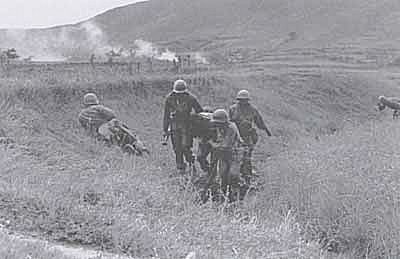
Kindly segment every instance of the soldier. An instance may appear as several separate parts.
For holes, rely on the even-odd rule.
[[[7,67],[8,62],[8,58],[6,53],[5,51],[1,51],[0,54],[0,64],[3,71],[5,71]]]
[[[250,104],[250,93],[246,90],[242,90],[238,92],[236,99],[237,103],[231,106],[229,110],[229,117],[231,121],[235,123],[239,130],[240,134],[248,148],[244,155],[243,161],[241,167],[241,173],[245,180],[247,185],[251,184],[250,183],[250,178],[252,171],[252,165],[251,161],[252,157],[252,152],[258,140],[257,132],[254,125],[260,129],[265,131],[269,137],[272,133],[269,131],[262,118],[260,114],[256,108]]]
[[[393,116],[392,114],[393,119],[395,119],[399,117],[400,111],[400,98],[395,97],[391,97],[379,96],[379,101],[377,105],[377,108],[381,111],[385,110],[386,107],[388,107],[392,109],[393,111]]]
[[[211,107],[206,106],[201,113],[193,115],[191,120],[193,131],[192,129],[193,136],[199,138],[197,160],[199,163],[202,170],[208,174],[210,174],[210,164],[208,160],[209,155],[212,149],[211,145],[208,142],[216,137],[216,134],[211,122],[213,113],[213,111]]]
[[[95,57],[96,59],[95,54],[91,54],[90,59],[90,63],[92,68],[94,69],[95,67]]]
[[[147,61],[149,68],[149,72],[153,72],[153,57],[149,57],[147,60]]]
[[[145,146],[141,140],[125,125],[117,119],[115,113],[109,108],[99,104],[99,101],[97,97],[94,93],[89,93],[84,96],[84,102],[85,108],[80,113],[78,118],[81,125],[88,130],[90,134],[97,138],[105,141],[109,143],[118,145],[125,151],[131,154],[141,155],[145,153],[149,154],[149,150]]]
[[[190,129],[190,115],[192,111],[199,113],[203,111],[201,106],[195,96],[188,91],[186,82],[183,80],[178,80],[174,82],[173,90],[166,98],[164,110],[163,129],[165,137],[171,133],[171,140],[176,157],[176,165],[179,173],[184,173],[186,168],[185,160],[192,166],[194,162],[194,157],[192,153],[193,140],[193,136]]]
[[[140,73],[141,66],[141,62],[139,60],[136,64],[136,73]]]
[[[207,141],[212,146],[211,163],[211,173],[208,180],[207,189],[212,185],[217,175],[220,175],[222,181],[221,188],[225,195],[229,190],[230,200],[232,197],[232,189],[230,189],[234,183],[239,181],[239,179],[233,179],[235,172],[231,172],[231,167],[234,160],[235,151],[239,144],[241,144],[242,140],[235,124],[229,121],[227,112],[222,109],[218,109],[213,113],[211,122],[214,124],[216,132],[216,139]],[[239,173],[235,174],[239,176]]]
[[[84,96],[84,100],[83,102],[85,107],[80,113],[78,117],[80,124],[92,134],[96,137],[98,135],[99,127],[117,117],[116,116],[115,113],[109,108],[99,104],[99,100],[97,96],[93,93],[89,93]]]

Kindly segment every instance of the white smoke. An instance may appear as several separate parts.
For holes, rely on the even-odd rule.
[[[177,61],[178,59],[176,55],[177,54],[173,52],[167,49],[166,48],[165,52],[162,52],[157,58],[157,59],[162,60],[175,61],[173,60]]]
[[[157,59],[157,60],[176,61],[178,60],[176,53],[173,52],[167,49],[163,51],[159,51],[161,50],[154,44],[150,42],[140,39],[139,40],[135,40],[134,44],[135,46],[134,48],[136,57],[145,57]]]
[[[94,21],[82,22],[79,26],[67,26],[59,28],[48,29],[43,31],[21,30],[9,30],[0,32],[0,48],[16,48],[18,53],[23,59],[32,56],[32,61],[55,62],[60,62],[72,59],[88,59],[93,53],[99,59],[105,58],[113,51],[122,60],[132,56],[140,58],[144,57],[173,62],[178,60],[178,54],[168,49],[158,47],[156,44],[141,39],[135,40],[130,53],[129,51],[123,52],[122,46],[118,45],[111,45],[107,36],[101,28]],[[195,63],[208,64],[207,59],[201,54],[197,52],[190,54],[191,58]]]
[[[195,52],[193,57],[196,63],[201,64],[209,64],[209,63],[205,57],[201,54],[199,52]]]
[[[92,53],[98,55],[103,56],[107,52],[115,48],[120,48],[120,46],[112,46],[108,43],[108,39],[106,35],[104,33],[102,29],[93,22],[86,22],[81,24],[80,28],[84,31],[84,35],[86,36],[85,43],[87,48],[89,48]]]
[[[7,30],[0,34],[1,48],[16,48],[19,55],[24,58],[31,56],[33,61],[43,61],[47,62],[54,61],[64,61],[72,57],[80,58],[89,56],[92,54],[99,56],[105,56],[106,52],[109,52],[113,47],[120,48],[120,46],[111,46],[108,41],[107,37],[99,26],[93,22],[85,22],[77,26],[70,26],[43,31],[31,30]]]

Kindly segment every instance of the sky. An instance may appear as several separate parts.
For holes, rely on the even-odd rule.
[[[112,8],[125,5],[132,3],[143,1],[144,0],[0,0],[0,28],[40,28],[75,23],[85,20],[105,11]]]

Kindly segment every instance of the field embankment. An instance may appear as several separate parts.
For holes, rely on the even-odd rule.
[[[180,258],[194,251],[201,258],[221,258],[227,256],[243,258],[320,258],[318,248],[312,243],[305,243],[301,234],[304,228],[295,222],[294,217],[303,223],[315,216],[328,216],[315,213],[324,208],[322,199],[305,210],[308,217],[301,218],[302,203],[295,203],[293,199],[307,187],[295,185],[294,180],[313,181],[298,173],[302,169],[296,158],[306,163],[307,153],[285,157],[286,147],[306,137],[312,145],[320,146],[314,137],[329,134],[335,134],[343,128],[343,119],[359,124],[377,116],[372,114],[376,96],[386,91],[391,92],[394,88],[383,84],[372,75],[323,73],[305,74],[300,73],[240,70],[232,76],[230,72],[220,71],[183,75],[191,84],[191,90],[200,97],[201,102],[216,107],[228,107],[239,88],[248,88],[252,93],[254,102],[262,112],[276,137],[261,141],[256,154],[258,170],[267,182],[265,191],[249,198],[245,203],[215,207],[211,204],[201,205],[197,203],[198,197],[189,184],[179,179],[169,177],[174,167],[170,150],[164,150],[159,146],[163,98],[170,90],[172,81],[177,78],[174,74],[130,76],[120,72],[82,70],[72,67],[56,68],[50,67],[30,71],[16,70],[0,81],[1,130],[15,143],[6,144],[0,152],[1,173],[0,178],[0,218],[10,221],[8,227],[19,231],[39,233],[49,239],[92,246],[141,257]],[[89,91],[95,91],[104,103],[114,109],[148,144],[153,152],[150,158],[134,158],[123,155],[119,149],[103,146],[84,135],[76,121],[83,94]],[[327,233],[327,240],[331,240],[329,221],[322,221],[320,233]],[[274,168],[278,160],[281,165],[295,163],[298,168]],[[324,155],[322,144],[318,153]]]

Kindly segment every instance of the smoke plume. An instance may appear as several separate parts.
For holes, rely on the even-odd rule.
[[[0,49],[12,48],[16,48],[19,55],[23,58],[32,57],[32,61],[55,62],[60,62],[70,60],[78,60],[87,59],[94,53],[98,59],[107,58],[107,54],[110,54],[112,50],[122,50],[115,53],[123,60],[133,55],[138,58],[150,58],[167,61],[178,61],[178,54],[165,48],[161,48],[150,42],[140,39],[135,40],[133,46],[124,50],[121,45],[110,44],[110,41],[106,34],[95,22],[88,21],[82,23],[77,26],[67,26],[42,30],[8,30],[0,31]],[[190,53],[191,57],[194,62],[204,64],[208,64],[207,60],[199,53]]]
[[[108,43],[108,39],[99,26],[92,22],[85,22],[77,26],[68,26],[60,28],[53,28],[45,30],[6,30],[0,33],[0,48],[4,49],[9,48],[16,48],[20,56],[24,57],[33,56],[33,61],[64,61],[73,58],[86,57],[93,53],[97,55],[102,56],[113,47]]]
[[[146,57],[153,58],[159,60],[175,61],[179,60],[178,59],[175,53],[167,49],[163,51],[162,51],[152,43],[141,39],[137,40],[135,40],[134,44],[135,56],[138,57]]]

